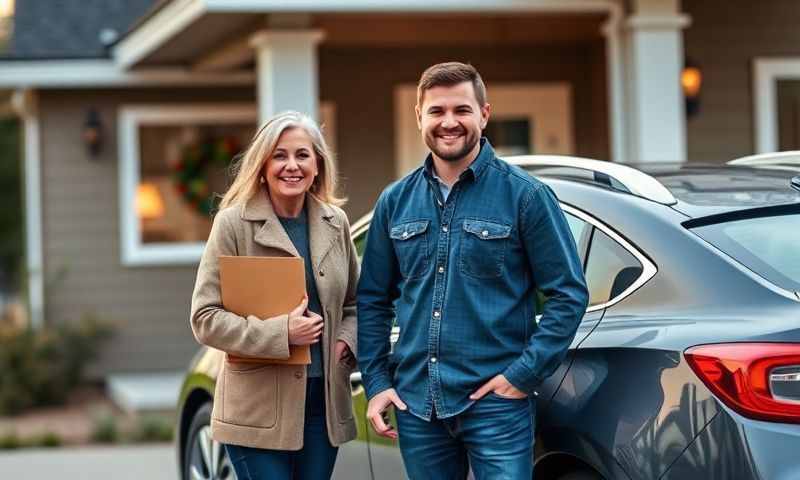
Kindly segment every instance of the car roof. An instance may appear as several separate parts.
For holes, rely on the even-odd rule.
[[[792,187],[792,181],[800,182],[800,163],[795,159],[750,157],[725,164],[661,163],[621,164],[575,157],[552,155],[527,155],[507,158],[508,161],[543,179],[554,178],[592,185],[602,190],[628,193],[658,203],[669,206],[689,217],[695,218],[743,210],[789,204],[800,204],[800,192]]]
[[[796,203],[800,203],[800,191],[791,188],[791,179],[800,173],[800,169],[787,165],[774,165],[767,167],[728,165],[690,164],[650,164],[636,166],[639,170],[652,176],[668,189],[677,200],[674,208],[693,218],[741,210]]]

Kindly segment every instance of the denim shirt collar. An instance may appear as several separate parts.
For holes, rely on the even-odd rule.
[[[460,175],[459,180],[471,177],[477,180],[495,156],[495,151],[486,137],[481,137],[480,142],[480,150],[478,155],[465,171]],[[424,167],[423,171],[429,182],[436,180],[436,174],[434,170],[433,163],[432,153],[429,153],[424,162]]]

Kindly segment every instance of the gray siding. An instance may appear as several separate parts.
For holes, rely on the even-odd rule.
[[[753,120],[753,88],[752,67],[754,58],[764,56],[800,56],[800,4],[795,0],[774,0],[759,2],[715,0],[695,0],[683,2],[684,11],[692,16],[692,24],[684,33],[686,55],[699,65],[703,73],[700,113],[688,121],[688,157],[691,162],[722,162],[755,152],[755,130]]]
[[[120,264],[117,134],[117,106],[124,103],[153,103],[219,101],[253,101],[253,90],[228,88],[221,89],[198,89],[162,90],[44,91],[41,96],[43,236],[45,276],[46,322],[53,323],[75,321],[90,312],[117,324],[117,334],[93,370],[97,375],[113,371],[128,371],[184,368],[197,348],[188,324],[189,303],[196,270],[196,266],[128,268]],[[81,144],[81,130],[90,105],[99,110],[105,129],[106,142],[99,158],[91,160]]]

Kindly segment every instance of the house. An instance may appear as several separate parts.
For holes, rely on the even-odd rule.
[[[572,154],[618,162],[721,162],[752,153],[800,147],[800,9],[794,0],[758,2],[651,0],[290,0],[17,0],[9,52],[0,61],[0,99],[11,95],[14,108],[24,124],[29,294],[33,323],[71,321],[90,311],[120,322],[119,334],[96,367],[97,375],[181,370],[196,349],[187,318],[196,267],[209,226],[207,193],[224,188],[226,154],[244,145],[262,118],[289,107],[318,116],[336,149],[352,221],[368,210],[383,186],[419,163],[425,151],[414,123],[415,82],[427,65],[453,59],[474,63],[487,81],[493,113],[488,134],[501,151]]]

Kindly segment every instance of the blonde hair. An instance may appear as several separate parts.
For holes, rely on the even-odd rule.
[[[245,203],[261,190],[263,168],[276,148],[280,137],[287,129],[302,128],[311,138],[319,172],[308,191],[322,202],[338,206],[344,204],[347,199],[336,196],[337,178],[336,168],[333,162],[333,155],[326,142],[317,123],[306,115],[295,111],[284,111],[270,118],[256,133],[247,149],[232,165],[232,171],[235,177],[233,182],[223,197],[219,206],[220,209]]]

